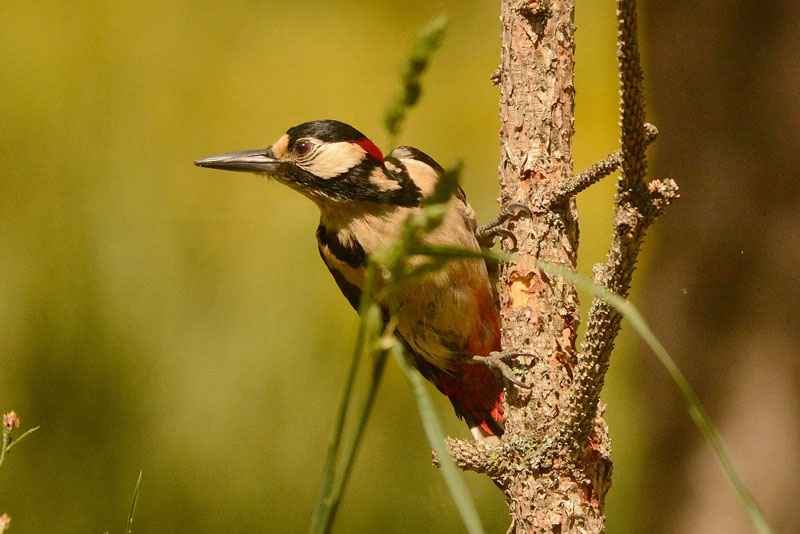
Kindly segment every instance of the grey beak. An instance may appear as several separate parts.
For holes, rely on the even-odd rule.
[[[267,173],[275,171],[282,162],[276,159],[271,149],[248,150],[221,154],[195,160],[194,164],[200,167],[234,171],[262,173]]]

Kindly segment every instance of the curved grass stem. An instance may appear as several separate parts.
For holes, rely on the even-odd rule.
[[[763,512],[736,469],[716,427],[686,378],[670,355],[654,334],[636,307],[627,300],[595,284],[587,278],[573,271],[548,262],[536,261],[537,267],[551,275],[559,276],[585,290],[597,298],[606,302],[628,320],[639,335],[653,352],[664,367],[677,387],[691,418],[713,451],[756,531],[760,534],[773,534]]]

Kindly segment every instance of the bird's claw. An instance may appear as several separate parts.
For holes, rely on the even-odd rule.
[[[491,248],[495,243],[498,238],[508,237],[511,241],[511,246],[509,250],[515,250],[517,246],[517,239],[513,232],[505,228],[504,224],[510,220],[519,217],[522,213],[531,218],[532,212],[528,207],[519,203],[512,203],[502,209],[495,219],[485,225],[478,227],[475,231],[475,235],[480,245],[485,248]]]
[[[512,352],[506,353],[496,352],[492,352],[487,356],[473,356],[473,360],[484,364],[491,369],[499,371],[506,380],[523,389],[530,389],[532,386],[521,381],[514,375],[512,370],[505,361],[505,359],[521,356],[533,356],[532,354],[523,352]]]
[[[518,216],[522,213],[529,217],[532,217],[532,211],[525,205],[521,203],[511,203],[502,210],[501,209],[501,213],[506,212],[510,213],[514,217]]]

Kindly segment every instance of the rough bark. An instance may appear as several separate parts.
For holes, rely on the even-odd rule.
[[[572,177],[574,36],[573,0],[522,3],[508,0],[502,2],[502,41],[501,64],[498,78],[501,91],[501,205],[520,202],[533,206],[533,217],[519,221],[516,228],[519,260],[504,267],[500,280],[505,288],[501,298],[504,348],[529,352],[531,357],[518,357],[514,364],[531,389],[508,389],[506,408],[506,433],[499,450],[454,440],[449,444],[461,467],[489,474],[507,494],[511,521],[510,532],[601,532],[603,528],[603,500],[609,484],[610,467],[608,441],[604,423],[598,418],[592,446],[573,449],[556,439],[553,432],[572,385],[572,372],[576,362],[575,335],[580,320],[577,294],[573,286],[540,271],[534,263],[540,259],[575,269],[578,239],[577,213],[573,196],[546,209],[542,209]]]
[[[626,296],[645,230],[678,193],[672,180],[646,182],[645,149],[658,132],[644,121],[643,87],[637,39],[635,0],[618,0],[620,83],[621,149],[574,177],[571,156],[574,98],[574,0],[502,0],[502,64],[492,80],[500,85],[501,147],[500,177],[502,206],[520,202],[531,207],[532,217],[519,220],[514,228],[517,238],[517,261],[504,266],[501,276],[502,291],[503,347],[508,352],[526,351],[529,355],[516,357],[510,364],[530,387],[525,389],[507,383],[505,434],[499,447],[452,439],[448,445],[461,468],[489,474],[505,492],[511,517],[510,533],[599,533],[604,531],[604,501],[611,482],[610,444],[599,398],[621,316],[602,301],[594,301],[588,320],[587,335],[580,352],[575,349],[576,333],[580,320],[576,289],[559,277],[550,277],[536,266],[542,260],[574,270],[577,256],[578,230],[575,194],[621,167],[615,203],[615,223],[607,262],[595,269],[595,283]]]
[[[503,483],[508,500],[512,532],[599,532],[603,530],[603,500],[610,481],[610,452],[603,422],[598,420],[597,448],[577,455],[564,444],[555,444],[554,430],[564,401],[569,396],[576,357],[575,340],[580,318],[576,288],[560,279],[550,278],[533,264],[538,258],[575,269],[578,241],[577,211],[573,197],[549,210],[537,210],[531,219],[520,223],[517,232],[528,239],[519,239],[519,261],[506,266],[502,273],[503,344],[506,349],[527,351],[536,356],[521,362],[525,367],[526,382],[533,386],[529,391],[516,390],[508,399],[504,457],[512,463],[505,471]],[[522,202],[538,205],[572,178],[572,151],[574,94],[574,45],[573,0],[521,4],[504,0],[502,9],[503,45],[501,56],[501,203]]]

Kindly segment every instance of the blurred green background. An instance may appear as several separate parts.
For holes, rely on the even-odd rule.
[[[11,454],[0,473],[0,510],[13,516],[13,532],[121,532],[139,469],[144,471],[135,532],[295,532],[307,529],[357,320],[319,259],[313,236],[318,216],[313,204],[288,189],[252,176],[207,171],[193,167],[193,159],[221,152],[267,146],[289,127],[309,119],[336,118],[355,125],[388,151],[381,121],[385,104],[398,88],[397,71],[418,29],[441,12],[451,18],[447,36],[424,81],[424,95],[398,141],[420,147],[446,165],[464,158],[463,186],[482,222],[497,213],[498,91],[488,80],[499,61],[499,5],[495,2],[354,2],[110,2],[59,3],[32,1],[3,7],[0,16],[0,135],[4,157],[0,172],[0,411],[17,410],[26,426],[41,425],[41,429]],[[431,458],[408,386],[393,362],[389,367],[338,521],[338,532],[459,532],[463,528]],[[648,510],[640,487],[654,483],[645,473],[651,435],[645,427],[644,391],[636,385],[644,370],[635,346],[623,334],[605,392],[614,450],[614,486],[608,498],[608,532],[639,532]],[[579,171],[616,147],[615,2],[596,0],[578,4],[575,165]],[[580,196],[581,224],[580,268],[585,274],[604,254],[610,230],[612,179]],[[508,520],[502,496],[487,479],[466,474],[489,532],[505,531]],[[435,396],[450,435],[468,435],[445,399]],[[636,277],[642,285],[648,261]]]

